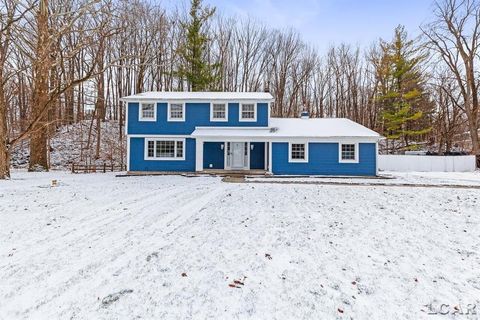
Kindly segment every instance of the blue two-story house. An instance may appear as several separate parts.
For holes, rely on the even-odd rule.
[[[200,172],[212,170],[251,170],[280,175],[339,175],[372,176],[377,174],[377,159],[379,134],[351,120],[340,118],[311,119],[304,113],[301,118],[270,118],[270,106],[273,101],[272,95],[268,93],[226,92],[147,92],[122,98],[127,104],[126,110],[127,164],[129,172]]]

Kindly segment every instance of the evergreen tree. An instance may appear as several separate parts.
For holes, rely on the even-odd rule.
[[[202,7],[202,0],[191,0],[190,18],[187,23],[182,23],[182,27],[185,31],[186,37],[186,42],[180,49],[180,54],[184,61],[182,66],[177,70],[177,75],[188,82],[191,91],[200,91],[213,90],[217,81],[217,76],[218,64],[210,64],[205,57],[205,53],[209,40],[207,36],[202,30],[202,28],[209,18],[213,16],[216,8]]]
[[[415,149],[417,145],[411,144],[412,140],[420,138],[431,130],[424,120],[425,114],[430,112],[432,104],[424,87],[424,76],[421,69],[421,64],[426,58],[414,44],[414,40],[408,40],[407,34],[403,26],[398,26],[395,30],[395,35],[392,42],[381,41],[381,61],[377,64],[382,66],[377,72],[377,76],[381,77],[379,94],[377,98],[383,108],[382,116],[384,127],[384,134],[388,139],[393,140],[392,149],[397,149],[398,141],[406,149]]]

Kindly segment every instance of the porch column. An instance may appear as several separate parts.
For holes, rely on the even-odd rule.
[[[203,171],[203,147],[204,141],[198,138],[196,140],[196,156],[195,169],[198,173],[198,171]]]
[[[268,142],[268,171],[271,175],[273,173],[272,160],[272,141]]]

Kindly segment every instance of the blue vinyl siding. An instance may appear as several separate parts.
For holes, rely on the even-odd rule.
[[[204,148],[203,161],[204,169],[224,169],[224,158],[225,154],[221,147],[225,143],[221,142],[205,142],[203,148]]]
[[[144,147],[145,145],[144,138],[130,138],[130,148],[129,163],[130,171],[173,171],[190,172],[195,171],[195,139],[188,138],[186,139],[185,160],[145,160],[144,157],[145,152]]]
[[[253,145],[253,150],[250,150],[250,169],[264,169],[265,167],[265,143],[263,142],[252,142],[251,145]]]
[[[210,122],[210,103],[186,103],[185,108],[185,122],[171,122],[167,121],[167,103],[156,103],[157,113],[157,118],[155,122],[139,121],[139,103],[128,103],[128,134],[156,134],[187,135],[192,133],[197,126],[228,127],[264,127],[268,126],[268,103],[257,103],[257,122],[239,122],[239,103],[228,103],[228,122]]]
[[[292,163],[288,162],[289,156],[289,150],[288,143],[273,143],[272,150],[272,170],[274,174],[295,175],[342,175],[365,176],[371,176],[376,175],[376,147],[375,143],[359,143],[359,163],[339,163],[339,147],[338,143],[309,143],[309,163]]]

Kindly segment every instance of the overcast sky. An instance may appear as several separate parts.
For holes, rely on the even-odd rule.
[[[216,7],[218,11],[228,16],[252,16],[269,26],[276,28],[292,27],[300,32],[304,40],[314,45],[323,52],[330,44],[343,42],[365,46],[381,37],[385,39],[391,39],[395,27],[399,24],[404,24],[412,36],[418,34],[418,25],[430,20],[434,0],[204,0],[205,3]],[[170,2],[176,0],[165,0]]]

